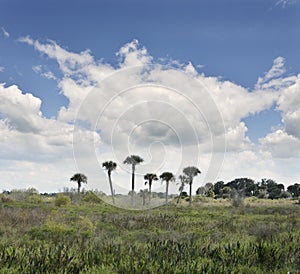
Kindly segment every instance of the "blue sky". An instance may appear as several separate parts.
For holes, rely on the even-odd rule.
[[[218,85],[226,93],[227,88],[232,89],[233,98],[223,95],[224,102],[234,102],[241,106],[218,106],[218,95],[211,95],[224,120],[227,149],[224,159],[229,159],[250,158],[261,164],[271,161],[274,169],[252,175],[257,179],[262,176],[274,176],[275,179],[283,181],[288,167],[292,168],[298,160],[299,138],[296,124],[298,118],[297,105],[293,104],[294,93],[286,90],[298,90],[297,77],[300,71],[300,38],[298,34],[300,25],[300,2],[295,0],[176,1],[140,1],[136,0],[122,1],[91,1],[34,1],[0,0],[0,82],[5,84],[3,91],[15,84],[21,92],[20,99],[27,93],[40,100],[42,106],[37,106],[46,122],[72,124],[73,119],[62,118],[62,107],[70,112],[78,103],[75,88],[72,92],[67,79],[76,81],[76,88],[82,88],[82,82],[77,81],[82,75],[82,71],[70,75],[65,68],[69,57],[62,58],[61,54],[80,54],[86,50],[86,55],[76,62],[81,66],[81,61],[91,69],[88,76],[96,66],[100,76],[100,69],[118,72],[118,68],[131,65],[145,65],[150,59],[152,65],[167,64],[185,71],[190,63],[198,78],[202,75],[208,89],[215,89]],[[35,175],[32,184],[29,179],[10,179],[12,173],[2,172],[2,176],[7,183],[4,187],[22,187],[34,184],[37,188],[48,189],[45,185],[38,186],[39,175]],[[6,97],[0,109],[0,117],[11,130],[19,131],[15,120],[17,114],[12,115],[7,109],[10,102],[10,109],[14,106]],[[240,172],[234,175],[234,170],[247,169],[247,164],[230,168],[225,162],[220,176],[225,180],[240,176],[248,176],[250,172]],[[4,167],[9,170],[14,169],[16,158],[8,156],[15,152],[4,145]],[[21,170],[28,165],[35,169],[37,163],[29,159],[20,153],[17,165]],[[52,181],[59,180],[53,164],[44,160],[46,170],[51,170]],[[132,52],[136,53],[136,62],[124,64]],[[291,170],[290,180],[296,180],[300,173],[296,170]],[[51,52],[47,49],[42,49],[42,45],[55,45],[56,49]],[[227,113],[229,108],[241,108],[239,113]],[[71,173],[75,169],[69,161],[67,165]],[[109,151],[109,145],[105,144],[100,150]],[[209,164],[203,162],[204,169],[208,169]],[[159,83],[171,83],[164,79]],[[102,145],[104,136],[99,135]],[[56,150],[51,147],[47,154]],[[104,80],[90,78],[95,82]],[[289,149],[294,152],[289,158]],[[276,170],[279,165],[285,170]],[[43,149],[35,152],[43,154]],[[241,140],[233,139],[240,135]],[[63,49],[63,53],[59,52],[58,48]],[[100,127],[97,132],[104,131]],[[19,136],[22,141],[26,137]],[[61,144],[67,149],[67,144]],[[56,152],[50,158],[55,158]],[[81,60],[85,58],[93,61]],[[51,189],[55,189],[57,182]],[[42,141],[47,143],[49,139]]]

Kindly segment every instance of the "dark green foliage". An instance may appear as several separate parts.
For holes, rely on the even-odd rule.
[[[244,196],[249,197],[254,195],[254,194],[257,190],[257,185],[252,179],[246,178],[238,178],[226,184],[226,186],[228,186],[232,189],[234,189],[241,193],[243,190]]]
[[[292,195],[294,197],[299,197],[300,195],[300,184],[296,183],[294,185],[290,185],[287,189]]]

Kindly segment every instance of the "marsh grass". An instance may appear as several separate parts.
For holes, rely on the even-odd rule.
[[[300,224],[299,207],[293,199],[280,201],[245,199],[242,207],[234,207],[229,200],[194,199],[195,204],[190,208],[184,201],[179,205],[162,206],[145,210],[127,210],[106,204],[93,193],[85,193],[79,203],[70,203],[59,207],[55,205],[55,197],[51,199],[42,197],[42,201],[30,200],[17,201],[9,200],[0,203],[0,273],[288,273],[299,273],[300,265]]]

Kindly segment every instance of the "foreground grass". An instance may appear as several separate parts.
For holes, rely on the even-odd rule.
[[[228,202],[202,201],[190,208],[184,205],[163,207],[144,211],[132,211],[116,208],[95,199],[86,202],[83,198],[80,204],[73,204],[58,208],[50,201],[38,203],[10,202],[0,205],[0,273],[288,273],[300,273],[300,206],[289,200],[280,202],[248,200],[243,207],[234,208]]]

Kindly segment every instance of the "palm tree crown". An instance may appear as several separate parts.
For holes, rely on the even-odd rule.
[[[193,166],[188,166],[190,167],[187,167],[183,169],[183,173],[188,177],[190,181],[189,183],[192,183],[193,179],[193,177],[194,177],[201,173],[201,171],[197,168]]]
[[[145,175],[144,176],[145,181],[146,179],[145,186],[148,182],[149,186],[149,200],[151,200],[151,189],[152,183],[153,181],[157,181],[158,179],[157,175],[153,173],[148,173]]]
[[[102,167],[103,167],[109,172],[107,173],[111,173],[111,171],[115,170],[117,166],[117,164],[115,162],[111,161],[107,161],[102,163]]]
[[[137,165],[144,161],[140,156],[136,155],[130,155],[132,156],[127,156],[125,160],[124,159],[123,164],[129,164],[133,166]]]
[[[70,179],[70,181],[76,181],[78,184],[78,194],[80,191],[81,183],[87,183],[87,176],[81,173],[77,173],[73,175]]]
[[[174,177],[173,173],[169,172],[165,172],[163,173],[159,176],[162,181],[166,181],[166,204],[168,204],[168,194],[169,182],[171,181],[175,181],[175,175]]]
[[[188,177],[188,182],[190,186],[189,197],[190,195],[189,199],[190,197],[189,201],[189,205],[191,206],[192,200],[192,188],[193,178],[202,172],[196,167],[192,166],[189,166],[183,169],[183,173]]]

